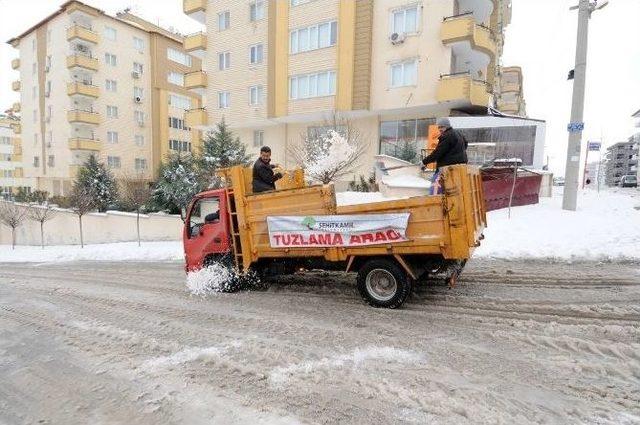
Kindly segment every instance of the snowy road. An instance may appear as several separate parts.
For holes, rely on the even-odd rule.
[[[403,310],[394,311],[369,308],[359,300],[352,277],[318,273],[284,279],[266,291],[194,297],[185,292],[184,277],[179,263],[73,263],[53,265],[0,265],[0,424],[205,424],[351,423],[370,424],[413,423],[541,423],[640,424],[640,266],[627,264],[594,264],[556,265],[475,260],[468,267],[457,289],[435,286],[420,287]]]

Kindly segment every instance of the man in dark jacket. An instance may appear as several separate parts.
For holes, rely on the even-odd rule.
[[[439,141],[435,150],[422,161],[425,166],[431,163],[435,162],[438,169],[444,166],[459,164],[466,164],[468,161],[466,151],[468,144],[466,140],[462,134],[451,127],[450,122],[448,118],[438,118],[437,123],[440,132]]]
[[[459,164],[464,164],[468,163],[466,151],[468,143],[464,136],[459,132],[451,128],[450,122],[448,118],[438,118],[437,123],[440,133],[438,144],[432,153],[422,160],[425,166],[431,163],[436,163],[436,172],[433,177],[431,194],[437,194],[443,192],[439,182],[440,172],[440,168],[445,166]]]
[[[273,169],[277,166],[270,164],[271,158],[271,149],[267,146],[263,146],[260,151],[260,156],[253,165],[253,179],[252,184],[253,192],[258,193],[273,190],[275,190],[275,182],[283,177],[281,173],[274,173]]]

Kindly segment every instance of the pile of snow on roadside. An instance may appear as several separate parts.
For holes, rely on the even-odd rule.
[[[308,361],[290,365],[286,367],[279,367],[272,370],[269,375],[270,382],[275,385],[285,384],[288,379],[298,375],[308,375],[318,370],[336,369],[349,367],[353,369],[358,368],[368,361],[383,361],[389,363],[414,364],[424,362],[424,357],[420,354],[412,351],[404,350],[393,347],[379,347],[372,346],[364,348],[357,348],[350,353],[323,358],[318,360]]]

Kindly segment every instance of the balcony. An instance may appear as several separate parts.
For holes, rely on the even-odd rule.
[[[485,108],[489,105],[490,95],[488,92],[486,82],[475,80],[467,73],[454,74],[441,76],[438,87],[437,98],[438,102],[443,103],[450,103],[453,108],[468,107],[468,106]]]
[[[101,121],[99,113],[88,111],[76,110],[72,110],[67,113],[69,123],[84,124],[95,125],[99,125]]]
[[[15,91],[20,91],[21,89],[21,83],[18,79],[17,81],[12,82],[12,90]]]
[[[520,108],[518,103],[514,101],[499,101],[498,104],[498,109],[502,112],[509,114],[516,114],[518,113]]]
[[[183,0],[183,10],[185,14],[196,20],[202,24],[206,24],[206,10],[207,0]]]
[[[23,161],[23,157],[22,153],[19,154],[14,152],[11,158],[12,162],[21,162]]]
[[[16,167],[14,171],[14,177],[17,178],[23,178],[24,176],[23,168],[21,167]]]
[[[21,124],[12,124],[11,126],[13,130],[14,134],[21,134]]]
[[[208,83],[207,78],[207,74],[203,71],[197,71],[185,75],[185,79],[184,80],[186,89],[196,92],[200,95],[204,95]]]
[[[79,40],[90,43],[94,44],[98,44],[99,40],[99,35],[95,32],[90,29],[80,25],[76,24],[67,29],[67,40],[70,41]]]
[[[96,86],[95,86],[81,82],[76,82],[72,83],[68,83],[67,87],[67,91],[68,95],[72,97],[79,96],[91,98],[98,98],[100,94],[100,89]]]
[[[194,128],[200,128],[208,126],[208,119],[207,112],[205,108],[200,108],[196,109],[188,110],[185,115],[186,126]]]
[[[17,103],[13,103],[12,108],[13,112],[17,113],[21,111],[21,103],[19,102],[15,102]]]
[[[13,148],[13,155],[14,157],[17,155],[21,155],[23,154],[23,150],[21,145],[14,145]]]
[[[201,32],[194,34],[185,37],[183,45],[185,50],[191,54],[202,59],[206,55],[207,41],[207,35]]]
[[[98,140],[90,138],[70,138],[68,141],[68,148],[71,150],[81,150],[100,151],[102,146],[101,142]]]
[[[464,14],[445,18],[441,30],[441,37],[443,44],[448,45],[459,43],[468,43],[471,49],[483,52],[491,58],[494,58],[496,54],[496,44],[494,40],[490,29],[481,25],[477,24],[472,13]]]
[[[18,58],[14,59],[11,62],[12,69],[16,70],[19,69],[20,65],[20,59]]]
[[[99,67],[98,59],[92,57],[80,54],[74,54],[67,57],[67,68],[72,69],[82,69],[92,71],[98,71]]]

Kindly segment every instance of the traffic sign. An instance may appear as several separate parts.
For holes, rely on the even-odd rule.
[[[568,124],[567,129],[570,132],[579,132],[584,130],[584,122],[581,122],[577,123],[572,123]]]
[[[601,147],[601,142],[588,142],[588,150],[591,151],[600,151]]]

